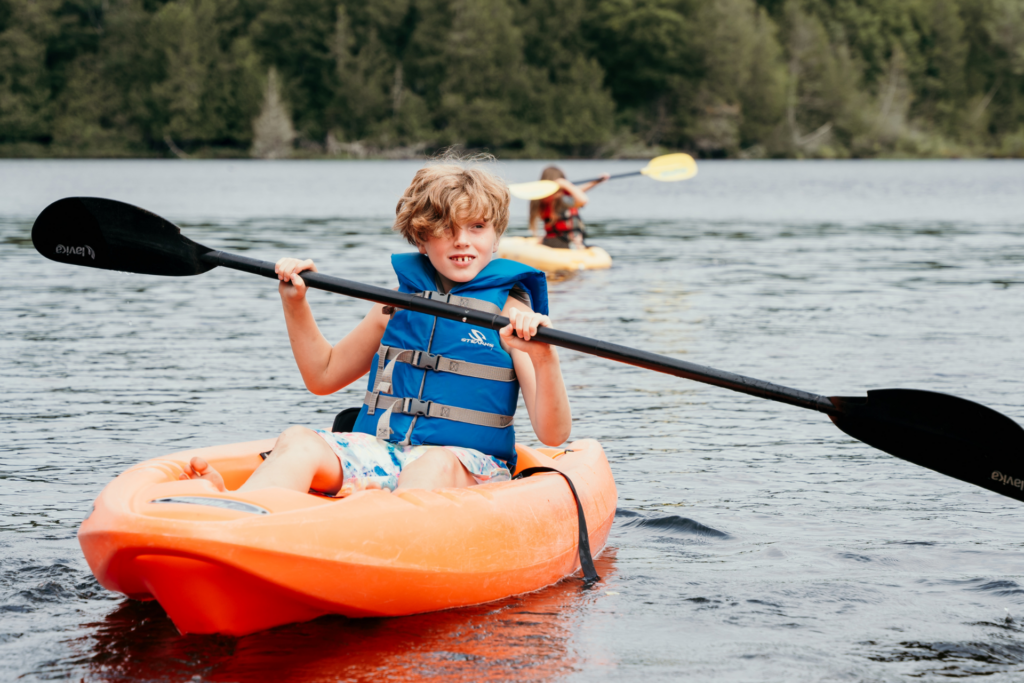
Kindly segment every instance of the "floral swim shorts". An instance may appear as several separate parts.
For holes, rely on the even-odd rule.
[[[342,466],[344,482],[357,481],[361,489],[370,483],[377,483],[383,488],[394,490],[398,484],[398,476],[403,468],[436,446],[418,445],[405,446],[377,439],[374,435],[363,433],[342,433],[325,430],[316,430],[338,457]],[[474,449],[450,446],[444,446],[457,457],[479,484],[491,481],[497,482],[511,480],[510,472],[502,461]]]

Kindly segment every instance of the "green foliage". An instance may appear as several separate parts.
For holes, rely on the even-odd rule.
[[[1024,152],[1024,8],[1022,0],[374,0],[0,0],[0,146],[9,153],[85,156],[247,155],[251,149],[265,149],[269,135],[301,155],[403,155],[455,144],[515,156],[644,154],[671,147],[709,156],[1021,156]],[[277,76],[276,105],[268,106],[271,69]]]
[[[617,102],[628,106],[645,104],[662,97],[672,86],[675,77],[696,75],[698,59],[694,47],[694,38],[689,21],[677,3],[663,0],[600,0],[588,17],[585,26],[600,61],[607,72],[607,81]]]
[[[531,94],[529,77],[524,68],[522,34],[512,22],[512,9],[507,0],[451,0],[450,7],[452,22],[444,41],[437,45],[443,76],[439,83],[440,98],[436,121],[441,131],[443,144],[459,143],[474,147],[490,145],[505,146],[523,139],[527,123],[522,119]]]
[[[50,118],[50,77],[46,63],[46,42],[58,28],[53,16],[55,8],[53,2],[28,2],[24,0],[4,0],[0,6],[0,142],[43,141],[48,137]]]
[[[786,102],[787,73],[775,26],[764,9],[757,7],[752,0],[720,0],[702,6],[696,15],[698,42],[703,59],[703,77],[694,103],[693,122],[688,132],[696,148],[705,153],[724,152],[733,156],[746,148],[758,155],[763,154],[766,146],[778,147],[777,140]]]

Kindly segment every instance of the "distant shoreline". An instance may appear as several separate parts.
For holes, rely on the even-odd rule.
[[[689,153],[700,162],[717,161],[900,161],[923,160],[1017,160],[1024,159],[1024,153],[1015,155],[997,154],[956,154],[911,156],[891,154],[887,155],[850,157],[790,156],[767,157],[727,156],[701,157],[692,150],[669,150],[659,149],[643,154],[630,154],[599,156],[562,156],[558,155],[530,156],[494,153],[496,160],[501,161],[631,161],[646,160],[662,154],[678,151]],[[429,161],[435,157],[427,154],[410,155],[388,154],[356,156],[298,153],[286,158],[272,159],[260,159],[244,153],[233,154],[220,150],[211,154],[194,153],[185,158],[169,154],[54,154],[45,153],[27,154],[7,154],[0,146],[0,160],[8,161],[19,160],[88,161],[113,160],[221,161],[250,161],[255,162],[278,161]],[[484,150],[473,150],[477,152],[493,153]]]

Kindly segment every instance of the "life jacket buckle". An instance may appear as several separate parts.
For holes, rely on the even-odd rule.
[[[412,365],[417,368],[426,369],[437,371],[442,356],[422,351],[416,351],[414,355]]]
[[[422,416],[429,416],[429,411],[433,401],[425,401],[414,398],[405,398],[405,404],[403,407],[402,412],[409,415]]]

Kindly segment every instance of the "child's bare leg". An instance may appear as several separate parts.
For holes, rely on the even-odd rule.
[[[313,431],[300,426],[294,426],[287,429],[279,436],[272,452],[241,487],[238,491],[250,491],[274,487],[280,487],[305,492],[311,489],[333,494],[341,487],[343,476],[340,461],[323,439]],[[193,457],[190,462],[192,473],[182,473],[181,479],[201,478],[210,481],[220,491],[226,490],[222,476],[200,457]]]
[[[397,489],[419,489],[458,488],[476,485],[476,481],[458,458],[449,450],[442,448],[433,448],[404,468],[399,476]]]
[[[292,426],[282,432],[269,456],[241,487],[238,491],[251,491],[274,487],[286,488],[306,493],[310,489],[332,494],[338,491],[343,481],[343,473],[340,461],[324,440],[312,430],[299,426]]]

